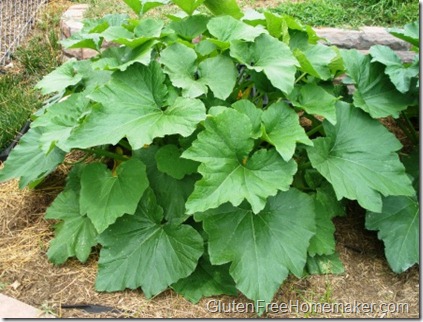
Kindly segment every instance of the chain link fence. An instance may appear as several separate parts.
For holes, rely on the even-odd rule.
[[[13,52],[19,45],[34,25],[36,16],[41,7],[46,4],[49,0],[0,0],[0,66],[7,64],[10,60]]]

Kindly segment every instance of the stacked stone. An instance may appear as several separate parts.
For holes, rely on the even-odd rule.
[[[89,7],[89,4],[80,4],[71,6],[62,16],[60,23],[61,35],[61,39],[65,39],[78,32],[82,29],[83,25],[84,14]],[[65,61],[72,58],[75,58],[79,60],[88,59],[97,55],[97,51],[90,49],[86,48],[68,49],[62,48],[64,56],[63,59]]]
[[[406,62],[411,62],[416,54],[410,51],[410,45],[404,41],[393,36],[383,27],[367,27],[362,27],[358,30],[352,30],[333,28],[319,28],[315,29],[318,36],[325,39],[324,43],[347,49],[356,49],[365,54],[367,54],[371,46],[376,45],[384,45],[389,47],[396,52],[401,59]]]

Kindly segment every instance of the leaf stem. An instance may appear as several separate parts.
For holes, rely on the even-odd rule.
[[[418,143],[418,136],[414,127],[410,120],[404,111],[402,111],[401,114],[401,119],[404,121],[406,128],[407,126],[408,134],[406,132],[406,134],[413,143],[415,145],[419,144]]]
[[[323,129],[323,125],[321,124],[311,129],[310,131],[306,132],[307,136],[309,136],[309,137],[314,134],[318,132]]]
[[[295,80],[295,84],[296,84],[306,75],[308,74],[305,72],[303,73]]]
[[[301,170],[307,169],[312,167],[312,166],[310,161],[306,162],[305,162],[298,165],[298,169]]]
[[[237,83],[240,84],[242,81],[242,79],[244,75],[245,71],[247,68],[244,66],[243,66],[240,71],[238,77]]]

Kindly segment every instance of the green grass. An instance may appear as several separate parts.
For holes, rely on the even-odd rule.
[[[37,25],[36,31],[29,38],[14,54],[14,67],[4,75],[0,74],[0,151],[8,147],[16,135],[34,111],[41,107],[43,98],[40,96],[39,92],[34,90],[35,84],[46,74],[55,68],[60,64],[60,47],[58,43],[58,29],[60,18],[60,13],[56,10],[51,10],[44,13]]]
[[[365,25],[396,26],[401,27],[407,23],[418,19],[419,11],[419,3],[415,0],[306,0],[299,2],[290,2],[289,0],[275,8],[268,8],[277,13],[292,15],[304,23],[315,26],[355,28]],[[103,15],[117,12],[122,13],[133,14],[129,8],[123,1],[117,0],[72,0],[76,3],[85,3],[90,5],[90,9],[86,12],[86,17],[90,18],[103,16]],[[179,10],[174,6],[164,6],[153,10],[151,14],[159,16],[175,12]],[[250,7],[254,7],[259,4],[260,0],[243,0],[238,2],[242,5],[246,5]]]
[[[292,3],[288,2],[270,10],[282,14],[287,14],[295,17],[303,23],[315,26],[354,28],[365,25],[372,26],[376,25],[381,26],[394,26],[401,27],[407,23],[417,20],[419,17],[419,3],[414,0],[349,0],[305,0],[307,1]]]
[[[21,75],[7,75],[0,78],[0,151],[7,147],[28,118],[34,108],[40,107],[40,104],[37,95],[29,89],[24,77]]]

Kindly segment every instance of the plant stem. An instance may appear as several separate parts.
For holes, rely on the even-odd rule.
[[[244,65],[243,68],[242,67],[239,73],[237,82],[239,85],[242,81],[242,79],[244,75],[246,68]]]
[[[306,74],[307,76],[307,73],[305,72],[303,73],[295,80],[295,84],[299,82]]]
[[[298,165],[298,169],[301,170],[307,169],[312,167],[312,166],[310,161],[306,162],[305,162]]]
[[[306,132],[307,136],[310,136],[316,133],[317,132],[319,132],[322,128],[323,130],[323,125],[321,124],[311,129],[310,131]]]
[[[403,110],[401,113],[401,118],[404,122],[408,130],[408,134],[406,133],[409,139],[416,145],[418,144],[418,136],[414,127],[407,115],[406,115]]]

